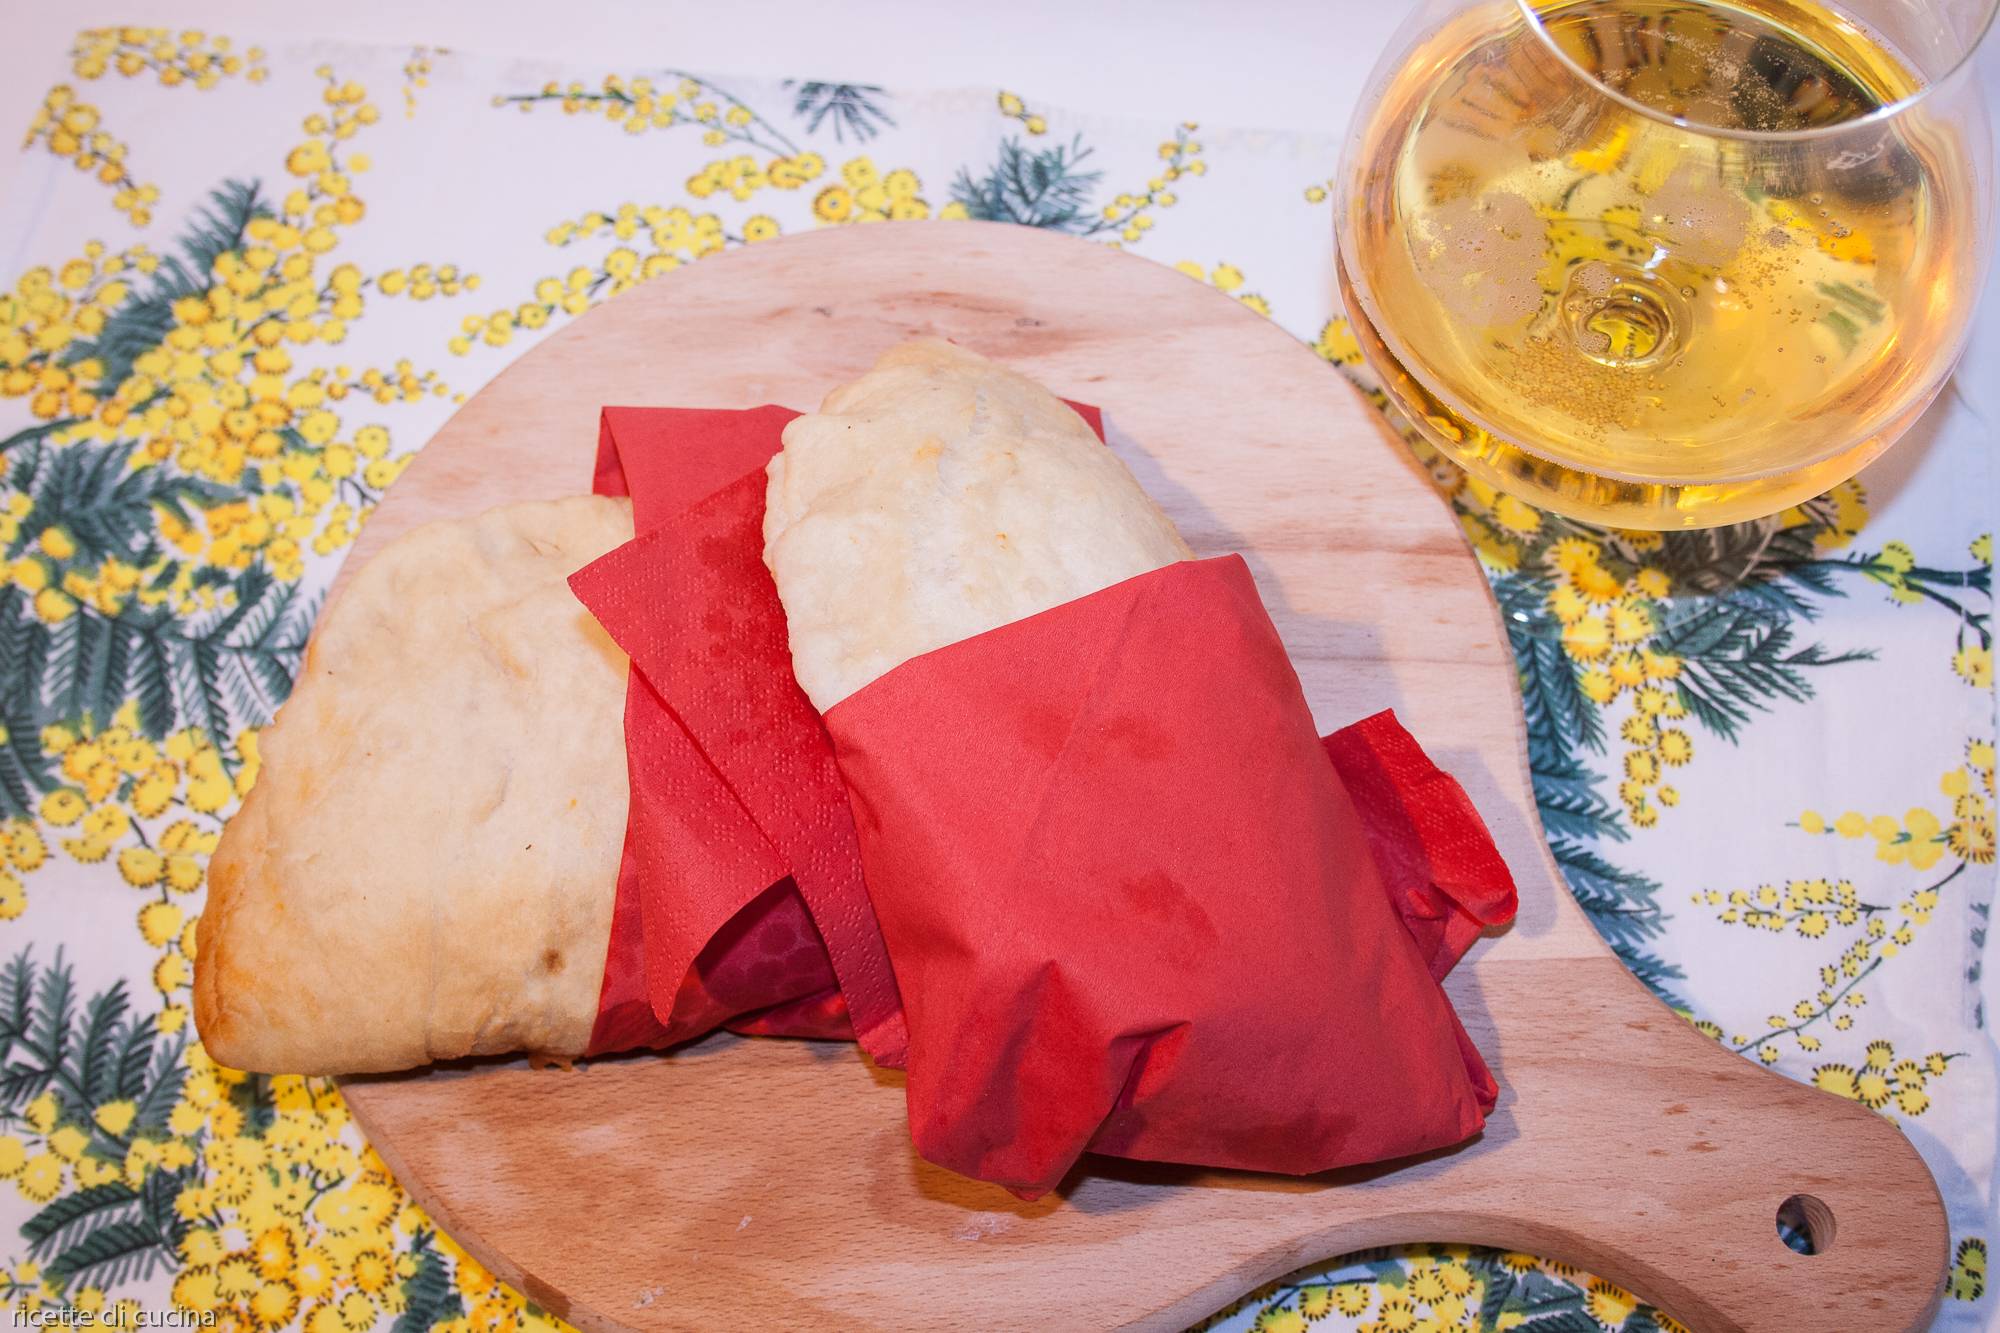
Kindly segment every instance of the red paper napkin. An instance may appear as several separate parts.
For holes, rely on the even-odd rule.
[[[792,675],[782,607],[761,555],[765,471],[795,411],[769,406],[743,411],[606,407],[602,414],[593,490],[633,498],[636,539],[576,574],[571,586],[632,660],[626,715],[630,809],[592,1054],[676,1044],[720,1027],[764,1035],[857,1038],[879,1064],[902,1067],[906,1038],[895,983],[863,884],[848,803],[819,717]],[[1102,439],[1102,417],[1094,406],[1071,404]]]
[[[599,490],[632,492],[639,537],[573,577],[572,586],[634,660],[626,723],[633,803],[595,1049],[671,1044],[717,1025],[788,1035],[841,1035],[851,1023],[878,1062],[908,1063],[912,1133],[925,1157],[1030,1194],[1052,1186],[1085,1147],[1128,1156],[1298,1172],[1441,1147],[1475,1133],[1498,1091],[1436,983],[1482,928],[1512,916],[1513,884],[1461,791],[1385,713],[1318,741],[1289,664],[1240,559],[1180,564],[907,663],[832,710],[840,755],[792,677],[777,594],[761,561],[763,469],[792,413],[767,407],[746,413],[607,409],[597,470]]]
[[[908,1115],[917,1150],[932,1162],[1033,1195],[1054,1186],[1085,1149],[1144,1159],[1301,1174],[1448,1146],[1477,1132],[1498,1091],[1431,972],[1431,959],[1380,882],[1363,823],[1315,731],[1299,683],[1240,556],[1176,564],[909,661],[833,707],[826,719],[855,810],[867,880],[904,993],[910,1028]]]
[[[791,675],[781,604],[761,561],[762,471],[793,413],[772,406],[747,412],[606,409],[595,477],[599,492],[632,494],[637,538],[575,575],[574,589],[632,659],[626,722],[631,805],[594,1052],[679,1042],[722,1025],[777,1035],[857,1036],[879,1063],[901,1065],[905,1041],[894,981],[860,876],[850,814],[817,715]]]
[[[1322,743],[1353,800],[1382,882],[1435,978],[1441,980],[1484,930],[1504,925],[1513,918],[1518,903],[1511,875],[1473,805],[1456,780],[1434,766],[1413,737],[1385,710],[1327,735]]]

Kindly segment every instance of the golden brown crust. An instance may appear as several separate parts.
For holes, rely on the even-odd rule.
[[[503,508],[413,530],[374,558],[322,617],[292,697],[263,737],[261,777],[227,828],[210,866],[208,902],[198,934],[194,992],[196,1025],[211,1056],[239,1069],[320,1074],[395,1070],[447,1058],[528,1050],[564,1057],[582,1053],[595,1018],[628,801],[622,722],[627,662],[565,585],[568,574],[632,536],[630,506],[624,500],[584,497]]]
[[[831,392],[818,412],[797,418],[784,431],[784,449],[769,463],[763,551],[785,606],[795,672],[805,693],[823,711],[907,659],[1031,615],[1191,555],[1171,523],[1077,413],[1036,382],[963,348],[919,338],[890,349],[867,374]]]

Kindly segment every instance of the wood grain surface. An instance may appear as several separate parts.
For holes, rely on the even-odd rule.
[[[1704,1038],[1647,993],[1612,957],[1561,886],[1534,812],[1514,665],[1485,582],[1450,513],[1374,411],[1306,347],[1247,308],[1167,268],[1075,240],[1003,225],[910,223],[844,228],[741,249],[635,288],[535,347],[463,407],[420,456],[363,533],[353,564],[416,522],[588,489],[600,405],[810,406],[901,337],[942,334],[1105,409],[1111,442],[1201,555],[1246,554],[1324,730],[1389,705],[1479,804],[1522,888],[1519,921],[1476,947],[1447,989],[1504,1088],[1480,1139],[1419,1160],[1299,1180],[1090,1160],[1061,1190],[1032,1204],[925,1164],[909,1148],[900,1074],[874,1069],[848,1045],[715,1038],[668,1057],[608,1058],[571,1072],[498,1063],[344,1082],[348,1099],[373,1145],[444,1228],[533,1299],[584,1328],[1178,1328],[1290,1269],[1360,1247],[1403,1241],[1487,1242],[1570,1261],[1625,1285],[1699,1330],[1884,1330],[1922,1327],[1936,1304],[1947,1262],[1946,1216],[1923,1162],[1894,1125],[1871,1111],[1767,1072]],[[1779,1205],[1795,1193],[1820,1200],[1821,1253],[1796,1254],[1776,1234]]]

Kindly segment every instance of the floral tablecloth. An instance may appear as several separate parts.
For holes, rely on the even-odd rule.
[[[331,1084],[216,1068],[191,1031],[188,990],[208,853],[258,768],[257,732],[286,696],[323,591],[361,524],[453,408],[531,344],[598,302],[712,253],[820,226],[977,216],[1061,230],[1173,265],[1277,321],[1366,386],[1354,343],[1331,302],[1328,190],[1338,139],[1080,117],[1021,92],[742,81],[646,63],[583,69],[425,48],[257,47],[251,35],[126,29],[83,32],[56,64],[0,222],[0,1083],[0,1287],[14,1307],[350,1332],[546,1322],[435,1229],[360,1139]],[[1666,538],[1580,529],[1434,467],[1514,626],[1541,815],[1577,899],[1633,971],[1716,1042],[1890,1117],[1923,1152],[1949,1201],[1955,1256],[1938,1328],[1991,1327],[1986,1250],[1995,1230],[1996,1075],[1979,982],[1995,876],[1991,535],[2000,312],[1989,309],[1973,361],[1909,440],[1858,481],[1768,523]],[[1543,1258],[1443,1245],[1347,1260],[1282,1282],[1218,1318],[1228,1328],[1656,1330],[1679,1326],[1611,1284]],[[756,1323],[777,1292],[745,1292],[745,1323]]]

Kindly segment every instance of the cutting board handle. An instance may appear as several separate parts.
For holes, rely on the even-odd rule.
[[[1481,1181],[1479,1200],[1464,1197],[1415,1219],[1404,1240],[1450,1238],[1548,1255],[1625,1286],[1699,1331],[1770,1330],[1794,1333],[1925,1328],[1935,1311],[1949,1263],[1949,1232],[1942,1199],[1925,1163],[1895,1121],[1864,1106],[1779,1076],[1717,1045],[1650,995],[1612,958],[1517,963],[1501,981],[1452,988],[1482,1050],[1495,1051],[1505,1091],[1484,1137],[1506,1147],[1507,1172]],[[1814,1253],[1799,1253],[1781,1239],[1779,1216],[1809,1235]],[[1532,1056],[1509,1060],[1510,1034],[1535,1033]]]

